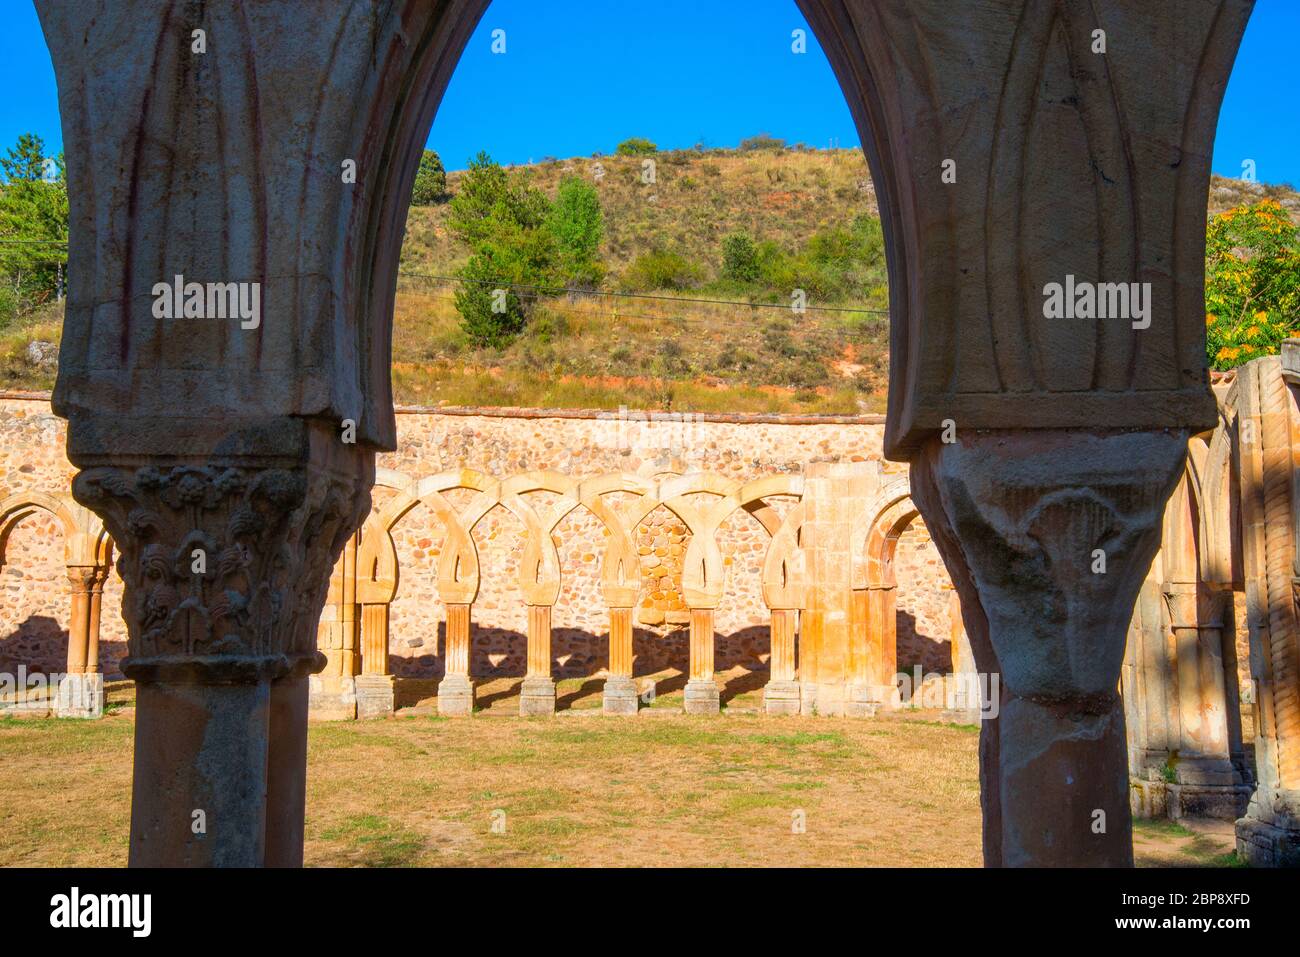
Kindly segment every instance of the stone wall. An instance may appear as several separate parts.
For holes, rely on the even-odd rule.
[[[634,414],[501,410],[398,409],[398,451],[379,456],[378,466],[415,478],[471,467],[500,479],[525,471],[553,470],[578,479],[620,470],[648,477],[705,470],[740,481],[799,471],[810,462],[881,461],[883,417],[679,416],[646,421]],[[59,526],[42,514],[24,520],[11,539],[0,581],[0,670],[21,664],[50,671],[63,670],[69,603]],[[393,673],[403,676],[440,677],[446,617],[436,589],[435,565],[444,537],[439,521],[421,504],[405,516],[394,529],[400,573],[398,592],[391,608],[390,647]],[[474,609],[472,674],[484,677],[524,674],[527,613],[516,579],[523,543],[522,526],[499,505],[473,529],[481,563],[481,587]],[[595,674],[605,665],[607,612],[598,582],[605,530],[587,511],[578,508],[559,524],[554,533],[561,561],[562,585],[553,620],[557,678]],[[638,528],[637,543],[646,584],[635,612],[637,673],[685,666],[687,614],[680,587],[681,561],[688,539],[679,518],[660,506]],[[717,669],[766,667],[769,614],[760,597],[760,567],[769,537],[755,519],[739,511],[724,524],[718,536],[728,577],[717,615]],[[943,671],[949,663],[946,573],[920,518],[904,534],[897,551],[899,662]],[[50,412],[47,396],[0,394],[0,498],[26,490],[66,493],[74,470],[64,456],[65,424]],[[100,659],[110,677],[125,652],[120,579],[114,573],[105,589]],[[378,487],[374,496],[377,508],[396,492]],[[771,502],[781,512],[793,503],[788,498]],[[906,467],[884,462],[887,471],[904,472]]]

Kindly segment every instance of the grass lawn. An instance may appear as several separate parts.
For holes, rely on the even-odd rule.
[[[579,695],[569,713],[554,718],[519,719],[512,686],[483,690],[493,701],[474,719],[442,719],[418,705],[392,720],[311,724],[305,860],[311,866],[638,865],[899,865],[978,866],[981,858],[975,731],[941,724],[924,712],[872,720],[768,717],[748,711],[749,694],[716,719],[676,714],[669,694],[634,718],[606,718],[591,708],[581,688],[565,689]],[[11,772],[0,794],[0,866],[120,866],[126,863],[133,721],[129,683],[111,689],[109,713],[100,721],[0,718],[0,759]],[[1134,833],[1140,865],[1231,865],[1231,829],[1192,830],[1169,823],[1147,823]]]

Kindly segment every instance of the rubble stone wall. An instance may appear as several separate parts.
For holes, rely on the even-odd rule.
[[[743,482],[774,474],[798,473],[811,461],[881,461],[883,417],[691,416],[646,417],[630,414],[499,409],[467,410],[399,409],[397,451],[380,455],[377,465],[416,478],[467,467],[504,479],[521,472],[551,470],[579,479],[621,470],[647,477],[704,470]],[[0,580],[0,669],[64,670],[70,600],[59,524],[40,512],[22,522],[9,541]],[[391,609],[390,646],[394,674],[415,677],[440,677],[446,615],[437,594],[435,566],[444,536],[438,519],[422,504],[406,515],[393,530],[399,561],[399,587]],[[524,530],[509,512],[497,506],[473,530],[481,564],[481,586],[474,608],[472,674],[484,677],[524,674],[527,612],[516,580]],[[593,675],[605,666],[607,613],[598,578],[606,531],[594,517],[579,507],[557,526],[554,534],[562,566],[562,587],[552,618],[557,678]],[[676,515],[660,506],[638,528],[637,543],[645,586],[635,612],[637,673],[686,666],[688,616],[681,592],[681,562],[689,537]],[[717,669],[766,669],[769,618],[759,589],[768,533],[747,513],[737,512],[723,526],[718,537],[728,577],[717,616]],[[946,571],[919,517],[901,539],[896,554],[899,664],[943,671],[949,663]],[[0,394],[0,499],[27,489],[66,494],[74,471],[64,454],[66,424],[51,413],[47,395]],[[121,580],[113,573],[105,588],[99,659],[111,677],[125,653],[125,631],[120,612]],[[396,492],[377,487],[376,508]],[[785,499],[770,502],[780,512],[794,503]],[[906,466],[884,462],[888,471],[905,472]]]

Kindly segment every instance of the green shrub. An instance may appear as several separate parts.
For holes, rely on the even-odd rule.
[[[766,133],[761,133],[755,136],[740,140],[739,151],[770,150],[783,150],[786,145],[785,140],[773,137]]]
[[[1297,333],[1300,322],[1300,234],[1283,207],[1267,198],[1255,204],[1234,208],[1212,219],[1206,232],[1206,354],[1213,369],[1229,369],[1259,357],[1277,353],[1282,340]]]
[[[412,190],[411,206],[429,206],[439,202],[446,197],[446,173],[437,152],[425,149],[422,154]]]
[[[604,232],[603,217],[598,192],[590,183],[578,176],[566,176],[560,182],[556,199],[550,211],[547,222],[556,242],[558,253],[558,282],[568,288],[593,288],[599,285],[604,275],[605,269],[600,257],[600,246]]]
[[[643,156],[656,153],[658,149],[656,145],[648,139],[637,137],[633,137],[620,142],[616,149],[617,155],[628,156]]]
[[[702,277],[702,269],[676,252],[659,249],[654,249],[639,256],[628,266],[622,277],[622,287],[628,291],[682,290],[696,286]]]
[[[760,275],[760,269],[757,249],[752,239],[747,234],[737,233],[725,237],[722,244],[723,254],[722,276],[729,280],[747,283],[757,281]]]
[[[552,282],[557,256],[555,235],[548,226],[551,209],[545,195],[519,178],[511,176],[482,151],[470,164],[450,208],[448,226],[452,233],[471,248],[472,256],[458,274],[463,284],[454,297],[464,331],[476,346],[503,348],[524,329],[539,294]]]
[[[0,186],[0,237],[8,242],[0,245],[0,282],[5,288],[0,298],[0,328],[24,316],[56,297],[59,271],[67,262],[68,210],[67,184],[62,154],[56,157],[46,157],[41,137],[24,133],[0,160],[3,182]]]

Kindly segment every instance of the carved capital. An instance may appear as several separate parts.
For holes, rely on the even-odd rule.
[[[98,574],[99,570],[94,566],[74,566],[67,566],[66,572],[73,594],[89,594],[94,590],[98,581],[102,589],[102,579]]]
[[[961,560],[974,580],[988,622],[990,638],[1009,691],[1043,703],[1114,695],[1133,601],[1158,546],[1163,507],[1181,472],[1188,435],[1177,431],[1101,434],[1062,431],[1033,435],[994,432],[972,434],[955,444],[932,446],[922,465],[917,499],[932,530],[939,525],[946,560]],[[1195,591],[1191,611],[1195,622]]]
[[[319,670],[324,660],[315,650],[315,628],[335,558],[369,507],[369,489],[373,476],[373,453],[359,450],[321,450],[329,438],[312,443],[301,461],[243,459],[205,464],[161,462],[128,467],[97,466],[78,473],[72,486],[75,498],[101,516],[121,551],[119,567],[125,584],[123,614],[128,626],[129,657],[123,662],[123,673],[138,680],[251,681]]]

